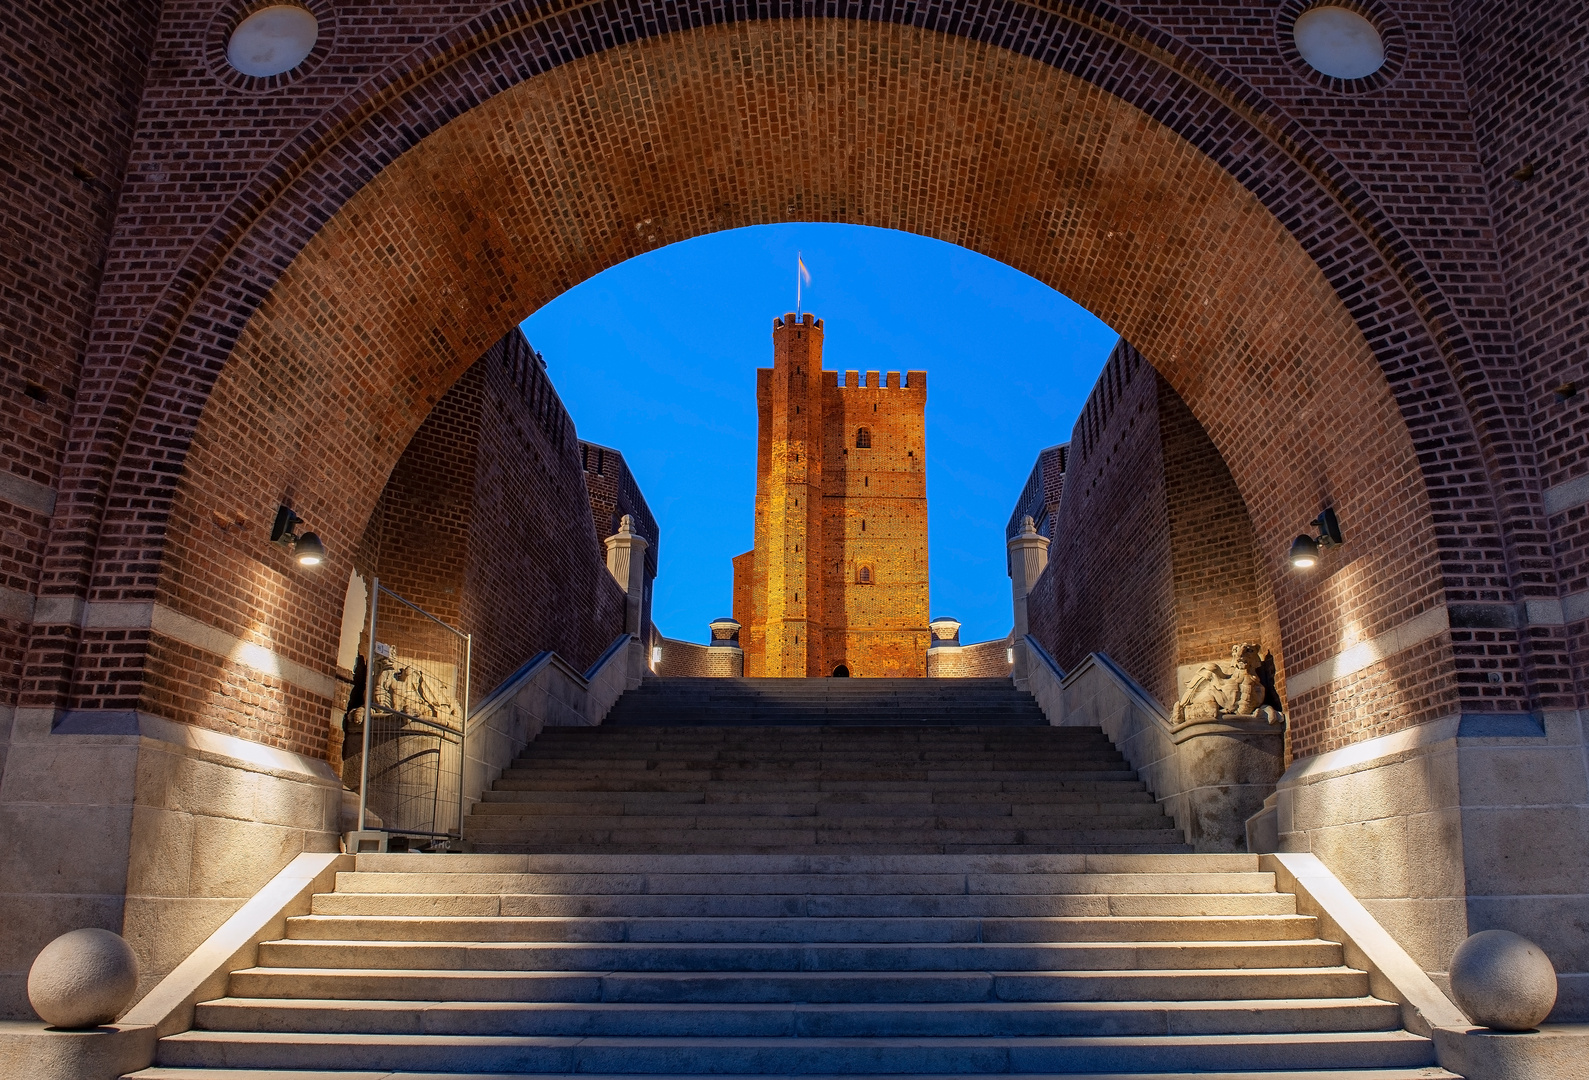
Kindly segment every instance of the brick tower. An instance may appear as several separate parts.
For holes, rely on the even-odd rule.
[[[754,548],[734,559],[734,615],[741,623],[747,676],[827,676],[841,668],[856,676],[925,676],[925,653],[929,643],[924,431],[926,372],[908,371],[903,387],[898,373],[846,372],[841,386],[837,372],[822,370],[823,322],[808,314],[797,320],[793,313],[773,321],[774,367],[757,371],[758,437]]]

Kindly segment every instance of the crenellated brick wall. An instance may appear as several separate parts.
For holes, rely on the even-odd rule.
[[[1133,347],[1122,341],[1110,356],[1073,433],[1064,493],[1055,519],[1047,566],[1027,598],[1031,633],[1066,671],[1091,652],[1104,652],[1167,707],[1176,700],[1187,668],[1227,656],[1232,643],[1257,640],[1279,660],[1282,646],[1275,627],[1265,636],[1264,615],[1274,609],[1267,580],[1259,577],[1248,513],[1228,468],[1186,405]]]
[[[581,449],[574,426],[545,370],[516,329],[474,363],[437,404],[399,458],[372,517],[360,569],[438,617],[474,635],[471,697],[480,701],[531,656],[554,649],[581,671],[593,664],[624,627],[625,595],[606,569],[604,550],[593,526]]]

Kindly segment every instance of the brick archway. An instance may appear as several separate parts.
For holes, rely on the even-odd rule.
[[[490,28],[491,64],[466,33],[434,48],[432,84],[422,64],[394,83],[392,110],[420,109],[433,121],[359,159],[388,117],[377,109],[329,118],[247,208],[254,218],[226,222],[179,318],[146,332],[159,357],[140,370],[139,405],[107,491],[164,467],[183,480],[154,501],[163,529],[112,502],[94,543],[56,553],[58,581],[97,579],[90,596],[150,595],[183,615],[268,644],[293,662],[325,671],[340,607],[252,536],[225,525],[289,494],[336,552],[351,549],[391,463],[445,386],[508,326],[578,280],[650,247],[720,228],[779,220],[842,220],[918,231],[983,251],[1061,289],[1124,332],[1186,398],[1231,465],[1269,560],[1326,499],[1354,524],[1361,553],[1345,577],[1308,589],[1274,572],[1287,666],[1296,671],[1323,661],[1342,636],[1375,637],[1440,604],[1462,564],[1468,584],[1505,582],[1508,556],[1493,531],[1478,530],[1461,553],[1441,552],[1412,426],[1432,398],[1459,399],[1450,365],[1463,351],[1431,295],[1402,285],[1415,274],[1365,198],[1337,189],[1324,160],[1261,130],[1262,102],[1153,42],[1085,19],[1057,26],[1087,43],[1052,64],[976,40],[880,21],[743,22],[670,33],[573,59],[528,49],[513,80],[487,101],[491,65],[541,36],[528,16]],[[1448,637],[1436,637],[1371,674],[1376,727],[1329,722],[1329,686],[1297,706],[1303,748],[1320,748],[1450,712],[1458,694]],[[154,635],[144,656],[141,698],[203,724],[186,657]],[[312,751],[323,702],[277,690],[285,724],[257,736]],[[104,671],[65,661],[52,693],[79,707],[115,707]],[[1484,477],[1481,433],[1446,420],[1447,464]],[[1098,85],[1136,73],[1118,97]]]

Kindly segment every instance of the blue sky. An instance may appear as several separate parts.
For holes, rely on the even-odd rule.
[[[522,328],[544,359],[581,437],[623,450],[659,523],[662,555],[654,602],[654,622],[670,637],[705,641],[709,619],[731,612],[732,557],[751,547],[755,472],[755,368],[771,364],[771,319],[794,308],[795,255],[800,250],[813,277],[802,306],[825,320],[825,369],[928,371],[927,438],[931,612],[960,618],[965,643],[1007,634],[1012,620],[1002,532],[1039,449],[1065,441],[1117,335],[1061,294],[1007,266],[954,245],[894,231],[847,225],[791,224],[731,230],[669,246],[625,262],[573,288],[526,319]]]

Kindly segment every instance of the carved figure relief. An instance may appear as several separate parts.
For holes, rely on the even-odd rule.
[[[1204,664],[1192,678],[1173,711],[1173,726],[1178,728],[1188,724],[1215,721],[1228,718],[1263,719],[1272,724],[1281,723],[1284,718],[1278,709],[1265,704],[1268,691],[1260,675],[1262,652],[1258,644],[1249,642],[1232,645],[1230,660],[1224,665],[1212,662]]]

